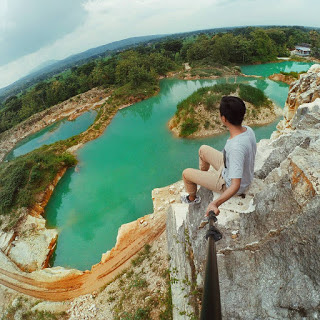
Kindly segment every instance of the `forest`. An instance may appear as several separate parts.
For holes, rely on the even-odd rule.
[[[91,61],[85,64],[73,67],[69,70],[37,84],[19,95],[10,97],[0,105],[0,133],[9,129],[32,115],[79,94],[98,86],[113,90],[113,97],[119,98],[123,101],[130,96],[137,96],[144,99],[156,93],[159,88],[159,77],[164,76],[170,71],[181,71],[183,63],[187,62],[193,67],[201,66],[208,67],[227,65],[236,65],[268,62],[276,60],[276,56],[290,56],[289,50],[299,43],[310,43],[313,57],[320,58],[320,31],[311,30],[301,27],[273,27],[267,28],[245,27],[222,33],[208,34],[204,33],[197,36],[177,37],[159,41],[147,42],[135,48],[115,53],[109,56]]]

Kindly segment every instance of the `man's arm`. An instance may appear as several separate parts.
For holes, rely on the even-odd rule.
[[[220,211],[218,207],[223,203],[229,199],[234,195],[236,194],[240,187],[241,179],[242,178],[233,178],[235,179],[231,179],[231,183],[230,187],[225,190],[220,196],[220,197],[215,200],[208,205],[206,212],[206,216],[208,216],[209,212],[210,211],[214,211],[215,215],[219,215]]]

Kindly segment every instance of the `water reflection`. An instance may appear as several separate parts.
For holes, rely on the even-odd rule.
[[[71,169],[68,169],[55,188],[55,193],[59,193],[61,195],[60,197],[56,199],[55,204],[54,204],[58,211],[61,208],[63,200],[68,193],[69,193],[71,189],[70,188],[71,180],[72,176],[75,171],[75,169],[73,168],[69,168]],[[47,227],[49,228],[53,228],[58,225],[57,224],[57,215],[52,215],[50,218],[50,222],[47,221]],[[50,204],[51,206],[50,200],[46,208],[46,213],[50,208]]]
[[[142,107],[138,108],[135,108],[134,112],[131,113],[128,109],[128,108],[121,109],[120,112],[124,117],[129,113],[134,115],[135,116],[139,116],[145,123],[151,117],[153,110],[153,108],[154,104],[147,104]]]
[[[314,64],[313,62],[302,62],[286,61],[282,61],[284,62],[270,63],[258,65],[246,65],[241,67],[242,74],[243,73],[249,75],[257,75],[265,77],[267,77],[275,73],[285,72],[289,72],[293,71],[298,72],[304,72],[309,69],[310,66]]]
[[[264,91],[268,88],[269,84],[267,81],[263,80],[257,80],[256,83],[257,83],[256,87],[263,91]]]

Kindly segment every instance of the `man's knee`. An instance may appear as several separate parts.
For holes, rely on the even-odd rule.
[[[201,145],[198,152],[199,153],[199,157],[201,157],[201,156],[205,151],[207,148],[211,148],[207,145]]]
[[[184,170],[182,174],[182,176],[183,178],[188,180],[188,178],[189,178],[192,171],[192,169],[188,168]]]

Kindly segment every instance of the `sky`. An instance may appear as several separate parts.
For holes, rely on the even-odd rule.
[[[51,60],[59,60],[88,49],[126,38],[138,36],[175,33],[214,28],[253,25],[301,25],[313,27],[320,27],[320,0],[164,0],[16,0],[0,0],[0,88],[7,86],[27,74],[41,64]]]

